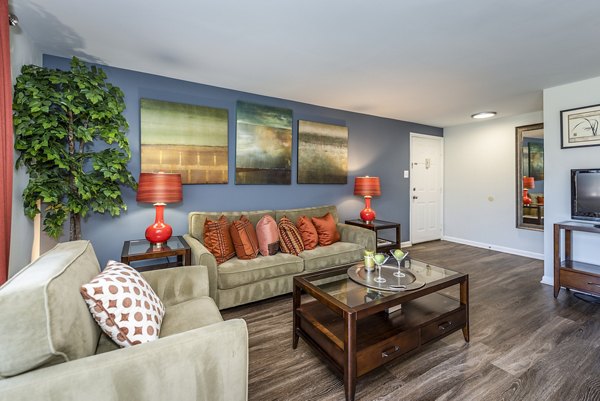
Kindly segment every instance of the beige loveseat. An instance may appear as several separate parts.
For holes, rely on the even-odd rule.
[[[208,297],[207,271],[205,266],[190,266],[142,273],[165,305],[166,311],[159,340],[119,350],[99,329],[79,292],[81,284],[88,282],[99,272],[99,264],[89,241],[75,241],[60,244],[18,273],[0,288],[0,400],[179,400],[247,400],[248,356],[248,341],[246,325],[242,319],[223,320],[213,300]]]
[[[191,212],[188,217],[189,233],[184,236],[192,251],[192,264],[200,264],[208,267],[210,297],[216,300],[219,310],[291,292],[293,275],[329,268],[363,260],[363,250],[368,249],[375,249],[376,234],[371,230],[339,223],[336,206],[324,206],[298,209],[220,212]],[[262,256],[249,260],[241,260],[235,257],[217,266],[216,258],[204,247],[203,234],[205,219],[217,220],[223,214],[230,222],[244,215],[255,225],[266,214],[271,215],[278,222],[284,215],[295,223],[300,216],[317,217],[324,216],[328,212],[332,214],[337,224],[337,229],[341,236],[341,241],[325,247],[318,246],[316,249],[304,251],[297,256],[280,252],[271,256]]]

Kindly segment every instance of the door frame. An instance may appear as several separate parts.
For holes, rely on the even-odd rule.
[[[409,220],[410,228],[409,232],[410,238],[410,245],[412,245],[413,233],[414,228],[413,221],[413,205],[412,201],[413,185],[413,138],[420,138],[431,139],[439,141],[440,149],[440,211],[439,209],[440,217],[440,239],[444,239],[444,216],[443,212],[444,208],[444,138],[436,136],[410,132],[410,141],[409,152],[410,156],[409,195],[408,193],[409,201]]]

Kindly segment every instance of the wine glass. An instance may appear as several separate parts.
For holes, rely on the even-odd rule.
[[[378,253],[374,255],[374,261],[378,268],[378,275],[374,280],[375,282],[380,283],[385,283],[386,279],[382,277],[381,276],[382,265],[386,263],[390,256],[383,253]]]
[[[398,269],[393,275],[400,278],[405,276],[405,274],[401,272],[401,262],[408,256],[408,252],[403,252],[403,251],[399,249],[395,249],[395,250],[390,251],[391,256],[397,261]]]

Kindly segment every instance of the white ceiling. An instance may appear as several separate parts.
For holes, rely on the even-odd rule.
[[[600,75],[600,0],[526,0],[255,0],[251,1],[131,0],[76,1],[72,0],[9,0],[10,9],[20,18],[19,29],[29,36],[43,53],[69,57],[76,55],[89,61],[196,82],[351,111],[445,127],[471,122],[470,115],[479,111],[496,110],[499,117],[542,110],[542,89]]]

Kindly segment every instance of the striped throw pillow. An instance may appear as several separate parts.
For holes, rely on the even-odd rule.
[[[282,252],[297,255],[304,250],[304,245],[300,233],[292,221],[285,216],[281,218],[281,219],[278,225],[279,234],[280,238],[280,247]]]

